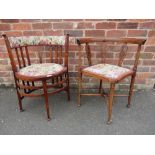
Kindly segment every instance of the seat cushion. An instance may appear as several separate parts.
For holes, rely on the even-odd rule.
[[[83,73],[92,76],[90,75],[94,76],[92,75],[96,76],[96,75],[100,76],[101,79],[103,76],[103,78],[108,80],[110,81],[114,81],[121,80],[122,78],[132,74],[133,72],[132,70],[125,68],[114,65],[108,64],[96,64],[98,65],[91,66],[84,69],[83,68]]]
[[[54,75],[56,75],[66,70],[66,67],[63,67],[62,65],[54,63],[44,63],[40,64],[34,64],[23,68],[19,70],[18,75],[29,77],[48,77]]]

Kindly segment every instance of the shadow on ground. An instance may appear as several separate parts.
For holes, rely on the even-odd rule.
[[[118,134],[116,135],[125,134],[145,134],[155,134],[155,90],[143,91],[135,92],[132,102],[132,106],[130,109],[126,108],[127,101],[127,97],[119,97],[115,98],[114,102],[113,111],[113,125],[106,125],[106,118],[107,112],[105,99],[100,97],[82,97],[82,105],[79,109],[76,105],[76,95],[74,92],[71,96],[71,101],[67,103],[67,98],[65,93],[57,94],[49,97],[52,120],[48,122],[46,119],[45,107],[43,98],[26,98],[23,102],[23,106],[26,111],[21,113],[18,110],[18,104],[16,94],[14,89],[10,89],[2,88],[0,91],[0,135],[12,135],[16,134],[20,135],[31,134],[45,134],[60,135],[64,134],[66,135],[73,134],[77,135],[82,134],[98,134],[109,135]]]

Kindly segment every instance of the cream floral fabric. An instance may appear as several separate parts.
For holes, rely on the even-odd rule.
[[[35,76],[33,77],[39,76],[43,76],[47,77],[55,74],[64,70],[65,69],[62,65],[53,63],[44,63],[40,64],[35,64],[25,67],[21,69],[20,69],[18,73],[21,75],[28,76]]]
[[[34,45],[45,44],[49,45],[47,44],[59,44],[64,45],[65,41],[65,36],[27,36],[29,37],[24,36],[22,37],[9,37],[9,39],[11,47],[23,46],[28,45]]]
[[[121,67],[109,64],[96,64],[98,65],[91,66],[84,69],[83,72],[89,72],[93,73],[98,74],[107,78],[116,79],[122,76],[123,75],[130,74],[132,71],[126,68]]]

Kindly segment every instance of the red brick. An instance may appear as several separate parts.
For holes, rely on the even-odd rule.
[[[142,29],[155,29],[155,22],[143,22],[145,23],[140,23],[140,26],[138,26]]]
[[[155,67],[151,67],[151,71],[150,69],[151,72],[155,72]]]
[[[145,44],[146,45],[155,45],[155,37],[153,38],[148,38]]]
[[[0,38],[0,45],[5,45],[4,39],[2,38]]]
[[[63,35],[63,31],[61,30],[46,30],[42,32],[44,33],[43,34],[47,36],[50,35],[59,36]]]
[[[62,19],[42,19],[42,21],[51,22],[62,22]]]
[[[155,30],[150,30],[148,34],[148,37],[155,37]]]
[[[103,22],[101,23],[97,23],[96,25],[96,29],[116,29],[116,23],[114,22]]]
[[[154,20],[152,19],[129,19],[126,21],[133,22],[146,22]]]
[[[133,65],[134,64],[134,60],[124,60],[124,63],[122,64],[127,65]]]
[[[87,36],[90,37],[105,37],[105,31],[103,30],[86,30],[85,33],[86,38]]]
[[[10,28],[10,24],[0,24],[0,31],[5,31],[10,30],[11,26]]]
[[[41,36],[42,35],[42,31],[23,31],[23,35],[26,36]]]
[[[9,64],[8,63],[8,60],[4,59],[0,59],[0,64],[5,65]]]
[[[143,65],[146,66],[155,66],[155,61],[153,60],[148,60],[150,61],[147,60],[143,60]]]
[[[138,25],[138,23],[126,22],[121,22],[120,24],[119,22],[117,28],[120,29],[137,29]]]
[[[66,30],[65,29],[64,34],[70,34],[71,37],[82,37],[83,35],[83,31],[79,30]]]
[[[0,77],[9,77],[11,74],[11,72],[7,71],[0,71]]]
[[[126,21],[128,19],[107,19],[107,21],[117,21],[115,22],[120,21]]]
[[[126,35],[126,31],[122,30],[109,30],[108,32],[107,30],[106,37],[112,38],[125,37]]]
[[[0,51],[0,58],[2,59],[3,58],[4,59],[8,57],[8,53]]]
[[[7,31],[4,33],[8,36],[16,36],[14,37],[22,36],[22,32],[20,31]]]
[[[138,65],[137,71],[140,72],[149,72],[150,68],[151,67],[139,66]]]
[[[148,72],[144,73],[138,73],[136,78],[139,79],[145,79],[154,75],[154,73],[151,73]]]
[[[77,24],[75,24],[77,25],[73,27],[76,29],[76,28],[79,29],[93,29],[94,27],[95,26],[91,23],[88,23],[82,22]]]
[[[31,30],[31,25],[26,23],[21,23],[19,24],[13,24],[13,29],[16,30]]]
[[[35,29],[51,29],[52,28],[52,24],[50,23],[34,23],[36,24],[32,24],[32,28]]]
[[[6,52],[6,47],[4,46],[0,46],[0,52]],[[5,44],[4,43],[4,45],[5,45]]]
[[[92,22],[101,21],[108,21],[105,19],[85,19],[85,21],[94,21]]]
[[[1,19],[0,21],[3,23],[18,23],[19,21],[19,19]]]
[[[63,19],[63,21],[72,22],[76,22],[83,21],[83,19]]]
[[[128,30],[127,38],[128,37],[146,37],[147,33],[147,30]]]
[[[69,51],[78,51],[78,46],[76,45],[70,45],[69,47]]]
[[[24,22],[28,23],[26,22],[30,23],[35,22],[40,22],[42,20],[38,19],[22,19],[19,21]]]
[[[66,23],[62,22],[64,23],[53,23],[53,28],[56,29],[73,29],[73,23]]]
[[[148,52],[155,52],[155,46],[146,46],[145,50],[143,51]]]
[[[154,55],[151,53],[141,53],[140,56],[141,59],[152,59]]]

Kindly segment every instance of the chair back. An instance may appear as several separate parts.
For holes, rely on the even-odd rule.
[[[132,65],[128,66],[125,64],[125,58],[127,61],[131,61],[133,64],[132,70],[136,72],[138,63],[140,56],[141,46],[144,45],[144,44],[146,40],[144,39],[130,38],[110,39],[106,39],[88,38],[81,38],[76,40],[79,48],[79,68],[80,70],[83,66],[88,65],[90,66],[95,64],[104,63],[113,63],[116,65],[120,66],[124,65],[128,67],[132,67],[130,66]],[[83,59],[82,60],[82,56],[86,57],[87,61],[87,63],[85,60],[85,58]]]
[[[68,68],[68,59],[69,39],[69,34],[68,34],[64,36],[31,36],[25,37],[27,36],[19,37],[8,37],[4,34],[3,34],[10,60],[12,67],[13,72],[15,73],[19,69],[30,65],[36,63],[41,63],[46,62],[62,64]]]

